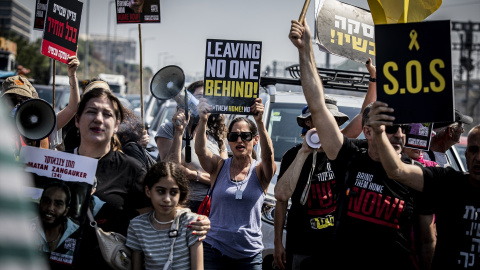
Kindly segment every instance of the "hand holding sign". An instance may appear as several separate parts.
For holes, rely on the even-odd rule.
[[[306,21],[305,22],[303,26],[299,21],[293,20],[291,22],[291,27],[289,35],[289,38],[293,44],[295,46],[299,49],[304,48],[306,44],[310,42],[311,37],[311,33],[308,25]]]
[[[207,99],[203,98],[201,98],[199,99],[199,103],[197,106],[197,110],[201,119],[205,121],[207,121],[210,114],[209,112],[212,110],[212,106],[208,104]]]
[[[256,97],[255,102],[251,107],[250,110],[253,114],[255,120],[257,124],[260,123],[262,123],[263,120],[264,106],[262,103],[262,99],[261,98],[257,98]]]

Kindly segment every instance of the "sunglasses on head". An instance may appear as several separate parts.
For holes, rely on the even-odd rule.
[[[227,140],[230,142],[236,142],[238,139],[240,137],[242,141],[251,141],[253,138],[253,133],[251,132],[245,132],[235,133],[231,132],[233,133],[227,133]]]
[[[385,132],[389,134],[393,134],[397,133],[397,132],[399,128],[401,129],[403,134],[406,134],[410,132],[411,128],[411,126],[409,125],[393,125],[391,126],[385,126]]]

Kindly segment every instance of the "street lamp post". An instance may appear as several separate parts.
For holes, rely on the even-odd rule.
[[[169,54],[166,52],[162,52],[158,53],[158,69],[159,71],[162,67],[162,65],[160,65],[165,63],[161,62],[161,60],[163,56]]]

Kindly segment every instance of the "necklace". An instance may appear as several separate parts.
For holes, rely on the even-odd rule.
[[[49,244],[51,244],[57,241],[57,239],[58,241],[61,234],[61,232],[59,231],[57,236],[54,240],[48,241],[46,242]]]
[[[249,171],[247,171],[247,173],[242,180],[233,179],[236,185],[237,189],[235,193],[235,199],[237,200],[241,200],[242,198],[243,191],[241,190],[242,184],[243,186],[244,181],[248,175]],[[230,165],[234,168],[232,168],[235,175],[238,175],[236,174],[235,173],[235,168],[233,165],[233,158],[232,160],[232,165]],[[247,170],[248,168],[249,170],[251,161],[250,160],[247,166]],[[242,168],[238,174],[242,172],[243,170],[243,168]],[[240,184],[238,183],[241,182]]]
[[[155,216],[155,211],[154,211],[152,216],[155,222],[162,225],[166,225],[172,223],[174,220],[173,219],[169,221],[163,222],[157,220]]]

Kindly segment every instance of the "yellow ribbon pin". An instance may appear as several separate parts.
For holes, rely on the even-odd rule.
[[[413,48],[414,45],[416,47],[414,48],[418,51],[420,47],[417,41],[417,36],[418,38],[417,32],[414,30],[413,29],[410,33],[411,42],[410,42],[409,46],[409,50],[412,50]]]

